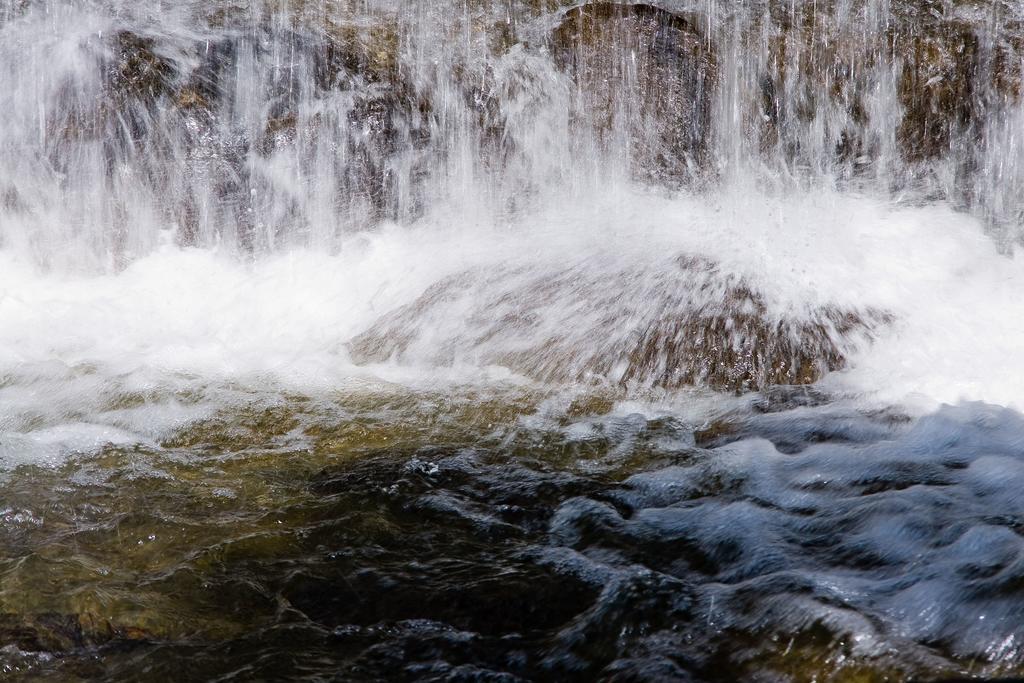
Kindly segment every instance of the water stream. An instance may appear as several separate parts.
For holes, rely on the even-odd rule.
[[[1024,675],[1024,254],[1024,6],[1014,0],[671,0],[647,3],[577,3],[554,0],[0,0],[0,671],[16,680],[633,680],[893,681]]]

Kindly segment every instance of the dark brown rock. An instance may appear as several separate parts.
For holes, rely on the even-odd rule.
[[[724,272],[711,260],[683,256],[663,270],[624,268],[609,272],[583,265],[550,271],[524,268],[493,273],[469,272],[443,280],[426,291],[417,301],[390,313],[349,344],[356,362],[402,361],[445,364],[463,360],[504,366],[541,381],[574,382],[598,378],[613,384],[670,388],[694,385],[736,391],[759,389],[778,384],[809,384],[844,366],[848,353],[870,340],[875,330],[892,320],[880,310],[846,310],[825,305],[799,315],[781,316],[771,311],[764,297],[740,278]]]
[[[114,39],[114,59],[109,69],[109,87],[121,98],[134,97],[152,99],[168,92],[174,71],[171,62],[155,52],[155,40],[127,31],[120,31]]]
[[[905,157],[911,162],[938,156],[949,150],[956,132],[963,132],[971,122],[976,113],[975,84],[979,76],[979,44],[977,36],[970,28],[954,24],[944,24],[925,34],[913,35],[897,45],[897,56],[903,60],[903,68],[898,85],[899,98],[904,108],[904,115],[897,134]]]

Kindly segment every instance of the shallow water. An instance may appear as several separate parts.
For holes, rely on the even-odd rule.
[[[109,446],[50,467],[24,463],[4,475],[1,599],[4,670],[25,680],[282,678],[361,680],[898,680],[1021,673],[1021,585],[1024,568],[1024,416],[981,403],[947,406],[924,418],[855,409],[803,390],[710,404],[687,420],[669,406],[616,401],[612,395],[527,392],[513,388],[501,393],[378,391],[319,397],[260,398],[151,446]]]

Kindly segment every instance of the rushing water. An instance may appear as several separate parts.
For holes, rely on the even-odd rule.
[[[1024,6],[1013,0],[823,0],[585,4],[527,0],[212,0],[201,2],[0,0],[0,672],[29,680],[851,680],[916,680],[1024,674],[1024,256]]]

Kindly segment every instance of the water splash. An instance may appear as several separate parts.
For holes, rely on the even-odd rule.
[[[370,372],[439,373],[492,376],[497,364],[534,380],[611,382],[639,390],[697,382],[734,390],[827,377],[829,389],[898,402],[979,398],[1018,405],[1020,259],[1012,256],[1021,235],[1021,8],[998,0],[973,5],[904,2],[680,3],[593,5],[432,1],[427,2],[177,3],[173,8],[116,2],[5,2],[0,13],[0,85],[8,121],[0,132],[1,372],[16,379],[30,363],[96,368],[105,376],[203,376],[219,382],[277,382],[314,388]]]

